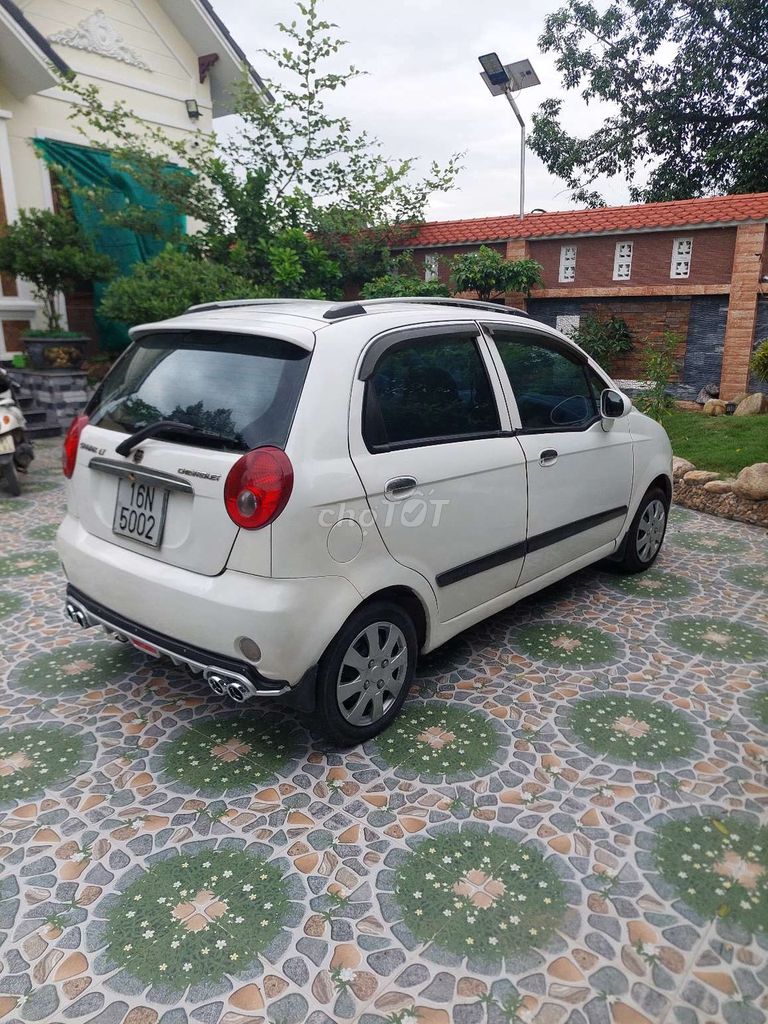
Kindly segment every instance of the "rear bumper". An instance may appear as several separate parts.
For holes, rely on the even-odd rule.
[[[266,680],[250,663],[226,657],[174,639],[140,625],[99,604],[69,584],[67,588],[65,610],[70,619],[83,628],[101,626],[117,640],[132,643],[139,649],[154,656],[165,655],[175,664],[182,666],[197,674],[201,674],[214,687],[221,681],[220,693],[235,681],[247,691],[247,696],[283,696],[292,690],[287,681]]]
[[[150,644],[197,671],[210,667],[242,672],[258,689],[277,694],[284,687],[295,687],[315,667],[331,639],[362,598],[349,581],[337,576],[279,580],[228,570],[215,577],[204,576],[124,549],[89,534],[75,517],[67,515],[58,531],[57,546],[68,580],[71,597],[90,617],[113,631]],[[263,655],[254,665],[244,660],[236,643],[244,636],[255,640]]]

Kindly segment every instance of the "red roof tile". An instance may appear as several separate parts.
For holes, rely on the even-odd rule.
[[[658,230],[739,222],[768,220],[768,192],[615,207],[526,214],[522,220],[514,215],[425,223],[411,240],[401,247],[426,247],[504,241],[508,239],[554,237],[573,235]]]

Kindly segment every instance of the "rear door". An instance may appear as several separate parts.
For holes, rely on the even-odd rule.
[[[599,410],[599,393],[607,385],[578,350],[552,336],[495,326],[489,328],[514,397],[522,428],[518,436],[527,463],[529,500],[527,552],[519,583],[524,584],[587,554],[616,539],[623,528],[631,493],[633,472],[632,440],[626,416],[604,429]]]
[[[71,490],[77,515],[88,532],[115,545],[159,561],[213,576],[223,570],[238,531],[226,511],[222,493],[228,471],[245,451],[263,445],[285,446],[310,356],[307,349],[278,338],[204,330],[187,330],[150,333],[133,344],[103,383],[88,408],[89,424],[83,431]],[[187,424],[211,436],[206,438],[168,431],[140,442],[126,457],[115,452],[118,445],[134,432],[161,420]],[[249,547],[253,573],[270,574],[270,535],[266,528]]]
[[[489,361],[487,346],[476,324],[464,324],[418,327],[386,334],[374,340],[363,359],[353,391],[350,443],[353,460],[365,488],[375,522],[392,557],[426,577],[435,592],[441,619],[446,621],[515,588],[522,567],[527,506],[524,452],[510,429],[510,422],[497,377]]]

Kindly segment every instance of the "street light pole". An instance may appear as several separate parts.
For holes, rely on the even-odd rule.
[[[522,220],[524,216],[525,190],[525,152],[526,134],[525,123],[514,98],[513,89],[518,91],[525,88],[541,84],[529,61],[524,59],[504,66],[496,53],[489,53],[478,58],[483,68],[481,75],[492,96],[505,95],[520,126],[521,134],[520,165],[520,202],[519,215]]]
[[[520,153],[520,187],[519,192],[520,198],[519,215],[522,220],[524,216],[525,186],[525,157],[526,135],[525,123],[523,118],[512,95],[511,89],[508,85],[504,93],[519,123],[521,132]]]

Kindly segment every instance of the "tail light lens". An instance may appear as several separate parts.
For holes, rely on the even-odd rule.
[[[64,439],[62,455],[62,467],[65,478],[71,478],[75,470],[80,437],[83,430],[89,423],[89,418],[85,415],[78,415],[73,420]]]
[[[278,517],[288,502],[293,486],[293,470],[290,460],[282,449],[266,446],[251,451],[241,457],[228,473],[224,488],[224,496],[227,513],[235,524],[245,529],[253,530],[266,526]]]

